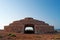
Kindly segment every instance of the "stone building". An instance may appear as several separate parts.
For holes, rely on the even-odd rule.
[[[7,26],[4,27],[4,31],[9,32],[20,33],[24,33],[22,34],[27,33],[40,34],[46,33],[50,33],[54,32],[54,27],[42,21],[37,20],[29,17],[27,17],[27,18],[16,21],[15,21]],[[27,28],[29,28],[30,26],[31,30]]]

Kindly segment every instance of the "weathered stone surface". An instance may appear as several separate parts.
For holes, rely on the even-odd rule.
[[[51,33],[54,32],[54,27],[49,25],[50,24],[44,23],[46,22],[41,21],[31,18],[26,18],[21,20],[15,21],[7,26],[4,27],[4,31],[9,32],[21,33],[25,33],[24,32],[26,26],[30,26],[34,28],[34,33],[37,34],[47,33]]]
[[[0,30],[0,40],[60,40],[60,33],[56,33],[52,34],[51,33],[55,32],[54,27],[55,26],[52,26],[42,21],[37,20],[32,18],[26,18],[21,20],[15,21],[14,22],[9,24],[8,26],[4,26],[4,30]],[[27,27],[32,27],[33,29],[33,34],[25,34],[25,28]],[[29,30],[29,32],[30,32],[30,31]]]

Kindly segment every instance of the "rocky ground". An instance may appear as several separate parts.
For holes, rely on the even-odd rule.
[[[24,34],[16,33],[4,32],[0,32],[0,40],[60,40],[60,33],[56,34]]]

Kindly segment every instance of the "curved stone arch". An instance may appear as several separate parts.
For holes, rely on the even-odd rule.
[[[24,27],[24,33],[28,33],[29,32],[29,34],[35,33],[35,29],[33,24],[25,24],[25,27]],[[26,28],[29,28],[28,30],[25,30]],[[33,30],[30,30],[30,28]],[[29,28],[29,27],[31,27]],[[29,31],[27,32],[27,31]]]

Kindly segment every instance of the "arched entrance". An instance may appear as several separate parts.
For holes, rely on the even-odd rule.
[[[25,25],[24,32],[26,34],[34,34],[35,33],[34,29],[34,25],[30,24],[26,24],[28,25]]]

